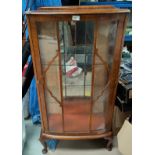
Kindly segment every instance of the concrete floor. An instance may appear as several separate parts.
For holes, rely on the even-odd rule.
[[[74,155],[97,155],[121,155],[117,148],[117,140],[115,136],[113,144],[114,146],[112,150],[113,151],[108,151],[104,148],[103,147],[103,141],[101,140],[95,140],[77,141],[60,141],[55,152],[52,152],[50,149],[47,154],[48,155]],[[25,120],[26,132],[26,137],[24,146],[23,151],[23,155],[42,155],[42,146],[39,141],[38,139],[40,134],[40,125],[33,125],[31,121],[32,120],[27,120],[26,122]]]

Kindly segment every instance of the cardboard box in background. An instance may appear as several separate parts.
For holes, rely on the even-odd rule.
[[[122,127],[119,132],[117,136],[118,144],[118,148],[122,155],[132,155],[132,127],[131,123],[127,120],[125,120]]]

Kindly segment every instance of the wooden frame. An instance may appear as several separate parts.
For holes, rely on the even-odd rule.
[[[124,32],[127,19],[127,15],[129,12],[129,10],[123,9],[119,9],[109,6],[78,6],[74,7],[43,7],[36,11],[28,11],[26,14],[28,23],[29,35],[31,47],[31,51],[35,74],[38,94],[39,106],[41,114],[42,129],[40,139],[44,147],[43,153],[47,153],[47,146],[45,142],[46,139],[52,139],[50,138],[71,140],[76,139],[90,139],[103,138],[108,139],[107,147],[110,149],[112,146],[111,140],[112,134],[112,121],[114,105],[115,98],[119,72],[120,61],[121,55],[121,51],[123,44],[124,36]],[[86,21],[90,20],[94,21],[95,25],[94,33],[93,50],[92,78],[91,91],[91,96],[89,120],[89,132],[66,132],[64,125],[65,121],[64,112],[64,105],[62,89],[62,68],[61,63],[60,44],[58,24],[59,21],[72,21],[72,15],[76,15],[80,16],[80,21]],[[43,76],[43,71],[41,65],[41,59],[37,31],[36,22],[47,22],[49,21],[55,21],[57,25],[57,41],[58,43],[57,54],[59,61],[60,86],[61,90],[61,98],[60,105],[62,109],[62,126],[63,128],[61,133],[56,131],[52,132],[49,127],[47,106],[45,102],[45,93],[44,95],[45,86]],[[106,108],[105,117],[106,131],[100,130],[92,130],[93,106],[94,102],[93,98],[94,94],[94,85],[95,63],[96,55],[104,63],[102,56],[98,52],[97,44],[98,30],[98,24],[101,19],[105,21],[117,21],[117,28],[115,42],[113,51],[113,60],[110,72],[109,79],[108,87],[109,91],[108,99],[108,103]],[[102,93],[100,96],[102,96],[104,89]]]

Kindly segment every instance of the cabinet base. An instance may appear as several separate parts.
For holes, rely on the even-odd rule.
[[[42,153],[45,154],[48,152],[46,140],[54,139],[63,140],[79,140],[94,139],[104,138],[104,139],[106,142],[106,146],[105,146],[108,151],[111,151],[113,146],[112,141],[113,140],[112,136],[112,132],[108,132],[101,134],[93,134],[85,135],[87,134],[81,135],[82,134],[74,135],[57,135],[49,134],[41,132],[40,137],[40,139],[39,139],[44,148],[43,147]]]

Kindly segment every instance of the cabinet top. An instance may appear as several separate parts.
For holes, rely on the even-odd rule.
[[[116,8],[112,6],[108,5],[103,5],[99,6],[93,5],[95,6],[69,6],[53,7],[41,7],[37,10],[33,11],[26,11],[26,14],[49,14],[54,15],[58,14],[62,15],[67,14],[106,14],[123,13],[128,13],[131,11],[128,9],[122,9]]]

